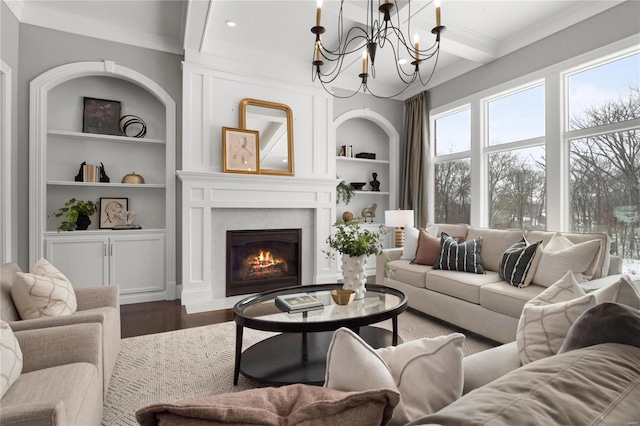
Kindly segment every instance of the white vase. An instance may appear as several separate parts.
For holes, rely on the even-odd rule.
[[[355,257],[352,257],[346,254],[342,254],[342,261],[343,288],[346,289],[354,290],[356,294],[355,297],[356,300],[364,298],[366,279],[367,276],[366,271],[367,256],[363,255]]]

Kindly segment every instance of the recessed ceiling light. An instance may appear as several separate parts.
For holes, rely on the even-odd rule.
[[[398,62],[398,64],[403,65],[407,63],[407,59],[406,59],[402,58],[404,59],[399,59]]]
[[[236,22],[230,20],[226,20],[225,22],[227,26],[231,27],[235,27],[236,26]]]

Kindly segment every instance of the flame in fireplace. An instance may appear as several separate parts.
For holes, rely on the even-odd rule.
[[[272,255],[271,251],[260,250],[258,254],[248,256],[243,263],[243,268],[242,278],[246,280],[255,279],[263,279],[277,277],[281,276],[288,271],[288,265],[286,259]]]

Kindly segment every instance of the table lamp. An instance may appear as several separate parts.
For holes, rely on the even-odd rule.
[[[404,247],[404,226],[414,226],[414,210],[385,210],[385,226],[395,228],[395,247]]]

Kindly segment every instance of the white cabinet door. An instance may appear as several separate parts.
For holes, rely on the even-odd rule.
[[[45,239],[45,255],[47,259],[51,263],[67,277],[75,288],[85,288],[108,285],[108,260],[107,246],[108,238],[99,236],[80,236],[75,231],[73,236],[50,236]]]
[[[166,287],[165,266],[165,236],[163,232],[156,234],[128,235],[114,236],[110,237],[109,242],[110,263],[109,267],[110,273],[110,284],[119,286],[121,296],[136,293],[142,293],[165,292]]]

